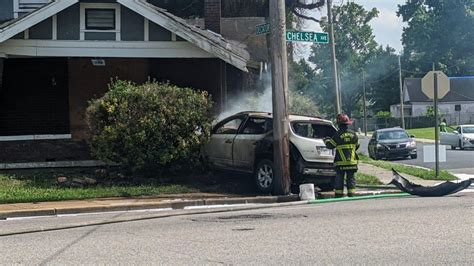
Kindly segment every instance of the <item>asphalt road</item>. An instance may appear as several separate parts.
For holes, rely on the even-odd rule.
[[[463,174],[474,175],[474,149],[468,150],[458,150],[460,149],[452,150],[448,146],[446,149],[446,162],[440,162],[440,169],[448,170],[454,173],[459,174]],[[425,167],[434,169],[434,163],[424,163],[423,160],[423,143],[418,142],[417,145],[418,159],[405,159],[401,160],[399,159],[393,160],[393,162],[402,163],[412,165]],[[361,146],[360,151],[368,155],[367,147],[368,143],[368,140],[361,136],[360,141]],[[428,145],[435,145],[433,144],[425,144]]]
[[[0,237],[0,264],[57,265],[107,264],[131,264],[200,265],[205,264],[270,265],[357,264],[369,265],[392,264],[426,265],[443,264],[471,265],[474,258],[474,193],[460,193],[453,196],[440,198],[417,198],[413,197],[331,203],[213,214],[174,217],[47,232]],[[88,221],[99,218],[86,215],[74,217],[43,218],[8,221],[0,221],[0,227],[8,226],[14,229],[28,224],[40,227],[56,223],[63,225],[79,221]],[[100,217],[106,219],[118,214],[107,214]]]

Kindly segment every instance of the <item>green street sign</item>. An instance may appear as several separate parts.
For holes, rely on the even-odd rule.
[[[303,32],[291,31],[287,31],[286,34],[286,41],[291,42],[308,42],[321,43],[325,44],[329,43],[329,38],[328,33],[312,32]]]
[[[270,31],[270,24],[268,23],[264,23],[266,24],[257,25],[256,28],[256,35],[260,35],[269,33]]]

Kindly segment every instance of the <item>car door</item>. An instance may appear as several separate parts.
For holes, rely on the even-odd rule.
[[[212,132],[210,140],[205,147],[205,153],[210,164],[216,168],[231,169],[233,168],[233,156],[232,151],[234,143],[234,140],[246,116],[238,116],[229,118],[221,122],[215,126]]]
[[[233,150],[233,165],[235,169],[247,172],[252,172],[254,164],[255,156],[255,149],[257,146],[258,142],[265,138],[266,135],[270,132],[272,128],[271,123],[271,119],[262,117],[253,117],[249,116],[245,123],[241,128],[234,141]]]
[[[440,144],[442,145],[459,146],[459,141],[460,137],[459,136],[460,129],[459,127],[453,132],[440,132]]]

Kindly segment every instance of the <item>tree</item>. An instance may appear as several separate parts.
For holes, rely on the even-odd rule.
[[[336,52],[342,83],[342,96],[343,110],[350,115],[359,107],[357,105],[361,97],[362,78],[362,73],[365,68],[368,61],[377,49],[377,45],[369,22],[378,15],[377,9],[365,10],[363,6],[357,4],[352,2],[349,2],[341,6],[334,8],[334,17],[340,18],[334,26],[336,45]],[[331,69],[330,46],[323,44],[314,44],[311,49],[310,61],[315,64],[315,70],[318,75],[316,79],[317,85],[315,89],[319,95],[319,102],[323,111],[332,112],[335,98],[333,88],[331,84]],[[321,24],[323,31],[329,32],[329,25],[327,19],[322,19]]]
[[[415,76],[420,76],[432,69],[432,63],[436,64],[438,70],[442,70],[449,76],[474,75],[474,69],[474,1],[470,0],[411,0],[399,6],[398,14],[408,25],[404,30],[402,38],[404,49],[404,60],[409,72]]]

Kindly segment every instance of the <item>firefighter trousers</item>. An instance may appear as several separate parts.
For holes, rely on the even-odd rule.
[[[342,197],[344,194],[344,180],[346,177],[346,183],[348,196],[350,197],[354,196],[355,190],[356,181],[355,180],[355,176],[356,170],[336,170],[335,185],[335,196],[338,197]]]

